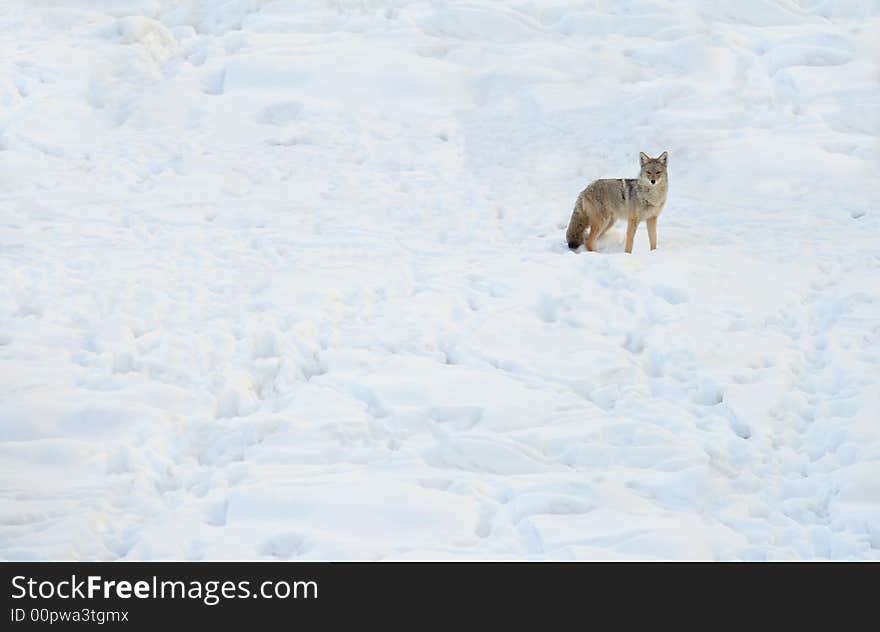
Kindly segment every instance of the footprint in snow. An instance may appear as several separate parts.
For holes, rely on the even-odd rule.
[[[302,556],[308,550],[308,542],[305,536],[292,532],[278,534],[272,537],[261,544],[258,549],[259,554],[279,559],[288,559]]]
[[[668,286],[658,285],[652,288],[653,293],[666,301],[667,303],[675,305],[687,302],[688,298],[686,293],[678,289]]]
[[[713,406],[719,404],[723,401],[723,392],[712,380],[706,379],[702,379],[692,397],[693,401],[698,404],[708,406]]]
[[[204,513],[203,520],[206,524],[213,526],[225,526],[227,521],[228,507],[228,500],[224,500],[210,503],[206,506]]]

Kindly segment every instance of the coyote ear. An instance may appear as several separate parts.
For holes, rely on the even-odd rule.
[[[664,151],[658,158],[659,161],[665,166],[667,163],[668,155],[666,151]]]
[[[640,152],[640,164],[643,165],[650,160],[650,157],[646,154],[644,152]]]

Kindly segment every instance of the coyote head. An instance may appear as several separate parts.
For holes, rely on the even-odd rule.
[[[640,180],[643,185],[653,186],[657,184],[665,183],[667,176],[667,152],[664,151],[658,158],[652,158],[643,152],[640,153],[640,161],[641,167],[640,176]]]

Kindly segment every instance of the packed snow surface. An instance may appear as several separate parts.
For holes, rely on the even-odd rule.
[[[733,2],[519,0],[7,0],[0,9],[0,555],[5,559],[880,559],[880,5],[874,0],[744,0]],[[596,177],[634,177],[640,150],[654,156],[669,151],[670,191],[654,253],[641,226],[633,255],[623,254],[624,226],[611,229],[594,253],[568,251],[563,234],[577,193]]]

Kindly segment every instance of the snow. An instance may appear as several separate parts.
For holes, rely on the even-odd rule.
[[[370,0],[9,0],[0,11],[0,556],[7,559],[880,559],[880,180],[880,6],[873,0],[700,2],[527,0],[517,2]],[[670,193],[653,253],[642,226],[632,255],[623,254],[624,227],[612,228],[595,253],[567,251],[563,233],[577,193],[593,178],[634,176],[640,150],[655,155],[670,155]]]

